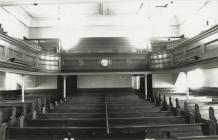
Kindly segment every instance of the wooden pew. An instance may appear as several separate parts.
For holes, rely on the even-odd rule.
[[[21,116],[25,116],[23,117],[28,118],[28,116],[32,114],[33,108],[32,109],[33,105],[34,107],[33,102],[24,103],[18,102],[17,102],[14,100],[10,101],[8,100],[4,100],[4,101],[0,103],[0,109],[2,112],[1,111],[2,116],[1,120],[1,124],[3,123],[7,123],[8,126],[19,126],[20,124],[19,119]]]
[[[67,138],[69,134],[70,135],[73,137],[84,137],[88,138],[92,137],[96,135],[100,135],[105,134],[105,127],[40,127],[33,127],[15,128],[16,127],[11,128],[7,127],[9,128],[6,128],[6,139],[9,140],[13,139],[18,139],[22,140],[31,138],[32,139],[40,139],[49,140],[60,139]]]
[[[52,113],[56,112],[61,113],[97,113],[104,112],[104,108],[92,109],[94,108],[77,108],[73,109],[65,108],[56,108],[52,110],[49,111]]]
[[[218,128],[216,123],[218,122],[214,116],[214,111],[213,109],[213,113],[209,113],[209,107],[211,106],[206,104],[213,104],[213,103],[207,100],[195,99],[188,100],[188,102],[185,100],[180,100],[178,103],[178,99],[176,99],[177,103],[176,103],[177,105],[175,106],[179,106],[180,110],[182,115],[186,116],[186,117],[188,121],[186,122],[192,123],[196,123],[194,122],[200,123],[204,123],[207,128],[205,128],[207,134],[216,134],[218,130],[216,129]],[[161,102],[165,102],[165,103],[163,104],[168,107],[173,105],[170,105],[166,105],[167,103],[169,104],[170,100],[167,102],[166,102],[166,98],[164,94],[163,99],[160,98],[160,94],[159,93],[159,98],[155,100],[161,100]],[[207,116],[212,116],[205,119],[202,118],[202,115]],[[183,106],[185,107],[180,107],[180,105]],[[171,97],[169,98],[172,99]],[[199,105],[200,103],[200,107]],[[199,104],[196,104],[197,103]],[[211,114],[213,115],[210,115]]]
[[[61,139],[66,138],[69,133],[74,137],[79,135],[80,136],[89,136],[91,137],[96,135],[97,134],[105,134],[106,130],[105,125],[105,117],[104,110],[105,112],[104,106],[102,106],[103,101],[100,101],[96,103],[95,101],[89,101],[87,104],[86,100],[79,100],[75,101],[75,102],[69,99],[65,102],[55,106],[54,105],[54,109],[51,109],[50,112],[55,112],[53,113],[37,114],[37,119],[33,120],[27,120],[26,126],[17,130],[14,129],[16,128],[7,128],[7,136],[16,135],[16,138],[19,137],[22,139],[25,137],[35,137],[39,139],[44,139],[42,138],[50,139],[63,138]],[[28,134],[28,136],[23,136],[24,132]],[[64,117],[61,119],[59,118]],[[68,113],[65,112],[70,112]],[[15,134],[12,133],[17,133]]]
[[[16,118],[20,117],[22,115],[26,117],[29,117],[26,115],[30,115],[32,114],[35,109],[36,111],[37,106],[36,108],[37,101],[41,100],[41,99],[33,97],[26,97],[30,99],[26,99],[25,102],[26,103],[21,103],[20,100],[2,100],[0,104],[1,107],[9,108],[11,107],[15,107],[17,111],[16,112]]]
[[[104,104],[93,104],[95,103],[91,104],[85,104],[81,103],[73,104],[66,104],[66,102],[62,103],[57,107],[62,108],[78,108],[82,106],[82,107],[87,108],[104,108]]]
[[[202,136],[203,134],[202,124],[201,123],[199,124],[179,124],[161,125],[140,125],[130,126],[126,125],[114,126],[110,126],[110,132],[113,133],[130,133],[145,132],[146,130],[147,134],[146,138],[162,138],[165,133],[171,133],[169,134],[173,137],[191,136]]]
[[[185,137],[178,137],[179,140],[217,140],[218,138],[218,136],[214,135],[210,135],[212,136],[199,136]]]
[[[143,112],[145,113],[139,112],[134,112],[136,113],[131,112],[119,113],[120,112],[114,113],[109,112],[108,115],[110,118],[121,118],[136,117],[150,117],[154,116],[152,117],[165,116],[172,116],[174,115],[173,112],[167,111],[161,111],[157,112]]]
[[[72,97],[65,102],[55,106],[54,108],[49,111],[53,113],[37,114],[37,119],[31,120],[27,120],[27,124],[22,128],[14,128],[8,127],[6,130],[6,134],[8,139],[18,138],[23,139],[28,137],[42,139],[44,138],[49,139],[62,139],[67,137],[69,133],[73,137],[79,137],[83,136],[96,137],[102,136],[102,138],[109,137],[113,138],[119,136],[125,135],[132,136],[141,135],[147,138],[156,138],[173,137],[173,139],[178,139],[175,137],[184,136],[190,136],[203,135],[202,123],[192,124],[185,124],[185,118],[181,116],[172,116],[172,110],[162,111],[160,107],[155,107],[155,105],[144,100],[139,98],[135,95],[123,97],[126,94],[120,94],[113,97],[108,96],[103,100],[102,96],[100,97],[79,97],[78,94],[76,98]],[[107,133],[107,129],[106,124],[107,118],[109,123],[109,134]],[[103,113],[108,111],[108,119]],[[181,124],[174,124],[179,122]],[[38,124],[42,124],[41,126]]]
[[[104,127],[105,125],[105,118],[76,118],[64,119],[60,118],[62,119],[41,119],[31,120],[27,120],[27,127]]]
[[[160,107],[156,107],[152,105],[144,100],[136,100],[128,99],[126,98],[124,103],[124,100],[119,98],[113,99],[113,97],[111,97],[109,101],[109,103],[108,107],[109,107],[108,111],[111,118],[109,118],[109,128],[111,133],[134,133],[146,131],[147,131],[148,128],[148,137],[154,138],[159,137],[163,137],[162,130],[165,130],[165,127],[169,129],[168,131],[171,132],[176,130],[173,129],[177,129],[178,123],[180,123],[181,130],[181,134],[186,135],[190,132],[186,132],[186,129],[181,126],[186,127],[189,129],[193,129],[194,135],[195,134],[201,134],[202,136],[202,128],[201,123],[199,126],[195,126],[195,124],[189,125],[185,124],[185,118],[181,116],[168,116],[165,114],[166,116],[159,116],[159,112],[161,112],[161,108]],[[128,115],[132,115],[135,113],[142,115],[146,114],[150,114],[151,112],[157,116],[155,117],[131,117]],[[110,114],[112,114],[117,111],[116,116],[118,113],[120,118],[114,118],[113,114],[112,117]],[[146,106],[140,106],[142,107],[137,106],[137,103],[144,104],[148,105]],[[115,106],[111,107],[110,104],[114,105],[114,101],[116,103]],[[179,133],[175,131],[173,135]],[[156,133],[161,133],[158,137]],[[168,111],[168,113],[172,114],[172,112]],[[126,116],[127,117],[123,118],[122,117],[122,116]],[[129,109],[128,106],[132,106]],[[122,113],[124,114],[125,112],[125,115],[121,115]],[[125,106],[123,108],[123,105],[127,105]],[[174,127],[175,128],[170,128],[170,127]]]
[[[163,116],[159,117],[136,117],[120,118],[109,118],[109,124],[112,126],[116,126],[128,124],[128,126],[147,125],[152,125],[169,124],[184,124],[185,122],[185,118],[182,116]]]
[[[8,125],[13,126],[14,126],[16,122],[16,116],[17,112],[15,107],[6,107],[2,106],[4,107],[0,107],[0,116],[1,114],[0,119],[0,125],[4,123],[5,123],[9,122],[10,124]]]
[[[31,113],[33,109],[34,111],[34,104],[33,106],[32,102],[27,102],[23,103],[21,102],[17,102],[3,101],[5,102],[1,102],[0,105],[0,106],[11,107],[16,107],[17,110],[19,114],[17,114],[17,116],[21,116],[22,115],[26,116],[30,113]]]
[[[71,101],[67,100],[66,102],[65,100],[65,103],[71,105],[69,104],[74,104],[72,105],[77,104],[85,104],[83,105],[87,104],[85,105],[94,104],[104,104],[104,102],[102,101],[81,101],[75,100],[77,101]]]
[[[105,114],[103,113],[47,113],[43,114],[37,114],[37,118],[40,119],[58,119],[62,118],[63,119],[78,118],[104,118],[105,116]]]

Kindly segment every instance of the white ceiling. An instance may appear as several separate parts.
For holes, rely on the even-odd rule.
[[[172,1],[166,0],[156,0],[152,1],[144,0],[146,1],[137,0],[133,1],[129,0],[125,0],[118,2],[111,0],[92,0],[90,2],[83,0],[64,0],[60,1],[54,0],[28,0],[27,2],[23,0],[1,0],[0,3],[3,7],[6,10],[17,18],[29,27],[40,27],[57,26],[64,22],[69,24],[73,26],[79,25],[83,26],[98,26],[127,25],[135,26],[147,24],[150,22],[150,24],[160,24],[177,25],[183,21],[187,17],[193,14],[205,4],[205,1],[188,1],[176,0]]]
[[[49,18],[53,17],[64,16],[84,15],[97,15],[99,12],[99,4],[95,3],[90,3],[86,4],[68,4],[62,5],[64,4],[56,5],[40,5],[36,6],[32,5],[26,5],[21,7],[33,17],[36,18],[45,18],[49,17]]]

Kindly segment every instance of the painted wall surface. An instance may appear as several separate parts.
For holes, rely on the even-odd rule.
[[[35,88],[38,89],[57,89],[57,76],[36,76],[36,84]]]
[[[5,9],[0,8],[0,23],[4,29],[4,31],[6,31],[10,37],[11,36],[18,38],[23,39],[23,36],[28,37],[29,37],[29,32],[28,27],[15,18],[15,17],[4,10]]]
[[[177,77],[177,74],[153,74],[152,77],[153,87],[155,88],[162,87],[160,88],[169,87],[174,87],[175,82]]]
[[[179,74],[176,81],[175,85],[177,89],[183,89],[183,90],[187,88],[186,85],[188,81],[188,87],[194,89],[204,87],[218,87],[218,68],[213,68],[215,69],[203,69],[205,70],[200,69],[196,69],[188,72],[188,78],[186,81],[186,77],[185,73],[179,73]]]
[[[150,36],[160,37],[167,36],[178,36],[179,34],[178,30],[179,31],[177,26],[161,26],[159,24],[155,25],[154,25],[150,28],[142,26],[132,26],[128,27],[124,26],[86,26],[74,28],[72,27],[67,28],[67,29],[63,27],[49,27],[33,28],[29,28],[29,38],[63,38],[71,36],[73,39],[73,36],[80,37],[123,37],[136,36],[138,37],[148,35],[148,31]]]
[[[57,76],[34,76],[26,75],[24,78],[25,89],[56,89],[57,87]],[[10,73],[0,72],[0,81],[1,79],[0,86],[0,90],[14,90],[18,89],[18,86],[16,85],[21,85],[22,83],[22,76],[19,74]]]
[[[131,75],[97,75],[95,76],[78,76],[78,79],[77,84],[78,88],[131,88],[132,86],[132,80]]]
[[[202,70],[202,77],[198,80],[202,80],[203,82],[202,86],[205,87],[218,87],[218,68],[216,68],[212,69]]]
[[[0,81],[1,79],[0,86],[0,90],[14,90],[18,89],[19,86],[17,86],[22,84],[22,76],[19,74],[10,73],[0,72]],[[26,88],[31,88],[35,87],[35,76],[25,76],[24,79],[25,82],[24,83]]]
[[[0,90],[5,90],[5,73],[4,72],[0,72]]]
[[[188,11],[188,6],[187,9],[186,7],[187,11],[184,11],[184,15],[180,15],[183,19],[182,23],[180,25],[180,35],[185,34],[186,37],[191,37],[198,34],[202,31],[207,29],[217,24],[218,24],[218,13],[217,15],[218,2],[216,1],[208,1],[210,2],[205,2],[205,4],[195,12],[191,14],[187,14],[185,13],[189,13],[187,12],[192,13]],[[193,26],[194,25],[196,26]]]

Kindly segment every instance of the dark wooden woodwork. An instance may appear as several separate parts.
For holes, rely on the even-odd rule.
[[[70,71],[75,72],[83,71],[85,72],[87,71],[98,72],[105,71],[103,72],[114,71],[142,71],[147,69],[147,58],[146,54],[126,54],[108,53],[110,54],[106,53],[95,54],[91,53],[92,54],[62,54],[62,72],[66,72]],[[100,63],[103,58],[106,58],[111,60],[111,65],[110,65],[106,67],[102,66],[101,63]]]
[[[174,124],[184,124],[185,122],[185,118],[181,116],[163,116],[159,117],[137,117],[121,118],[115,118],[109,119],[109,123],[111,127],[122,125],[127,125],[128,123],[128,127],[139,125],[139,126],[142,125],[153,125]]]
[[[214,109],[215,108],[211,107],[209,109],[209,119],[212,121],[209,125],[211,132],[210,134],[217,134],[218,130],[217,132],[218,128],[217,119],[216,120]]]
[[[152,82],[153,84],[152,79],[152,74],[148,74],[147,77],[147,89],[148,93],[147,91],[148,96],[147,94],[148,97],[147,98],[151,100],[153,102],[154,101],[153,97],[154,99],[153,94],[153,86]]]
[[[167,106],[166,96],[164,94],[163,99],[162,106],[162,110],[165,110],[166,111],[168,107],[167,108],[168,104]]]
[[[172,99],[173,98],[169,97],[169,105],[168,109],[169,111],[173,111],[173,108]]]
[[[145,94],[145,78],[146,77],[142,76],[140,78],[140,86],[139,91],[140,89],[140,96],[141,94],[144,99],[146,95]]]
[[[217,140],[218,138],[218,136],[214,135],[210,135],[212,136],[198,136],[184,137],[178,137],[178,139],[183,140]]]
[[[196,123],[198,123],[202,122],[202,120],[200,112],[199,105],[197,104],[195,104],[195,113],[194,111],[195,119]]]
[[[150,138],[161,138],[162,136],[163,131],[167,131],[171,133],[171,135],[173,135],[177,137],[188,136],[194,136],[199,135],[199,136],[203,135],[202,130],[202,124],[177,124],[179,125],[173,124],[175,125],[156,125],[132,126],[125,125],[121,126],[111,127],[110,129],[112,134],[113,133],[134,133],[138,132],[147,131],[148,132],[147,137]]]
[[[40,113],[36,115],[38,117],[33,117],[34,119],[27,120],[23,128],[16,128],[10,127],[6,128],[6,137],[9,139],[17,138],[24,139],[31,137],[41,139],[62,139],[67,137],[74,138],[78,137],[79,138],[85,137],[89,138],[94,137],[109,138],[123,138],[127,136],[131,136],[128,138],[136,138],[136,135],[144,136],[144,138],[171,138],[201,135],[205,134],[204,127],[205,123],[196,123],[190,119],[191,124],[184,124],[187,122],[186,117],[190,117],[189,105],[185,103],[185,111],[186,116],[174,116],[174,112],[173,97],[169,97],[169,105],[166,100],[169,95],[164,96],[163,101],[161,101],[161,98],[157,99],[156,98],[157,93],[154,95],[155,99],[159,102],[163,102],[166,109],[168,111],[161,111],[161,107],[155,105],[155,104],[148,101],[131,92],[114,92],[110,92],[88,93],[83,92],[74,94],[65,101],[60,103],[57,102],[52,104],[53,107],[46,113]],[[42,101],[40,95],[31,97]],[[178,100],[177,102],[176,108],[180,108]],[[107,115],[107,119],[105,116],[105,111]],[[106,122],[108,123],[106,128]],[[161,97],[160,94],[157,96]]]
[[[57,97],[61,99],[63,99],[63,76],[58,75],[57,78],[57,89],[58,93],[57,91]]]
[[[187,122],[190,123],[195,123],[195,118],[193,113],[189,111],[188,103],[185,101],[184,104],[184,113],[187,118]]]
[[[105,118],[76,118],[72,119],[73,118],[69,119],[41,119],[31,120],[27,120],[27,126],[30,127],[41,127],[39,128],[44,127],[104,127],[105,125]]]
[[[39,119],[58,119],[62,118],[63,119],[78,118],[104,118],[105,114],[103,113],[46,113],[44,114],[38,114],[37,117]]]
[[[181,115],[181,109],[178,98],[176,98],[176,115],[179,116]]]
[[[77,76],[72,76],[74,75],[70,76],[67,76],[66,81],[66,91],[67,97],[72,96],[74,96],[72,95],[77,93]]]
[[[114,118],[121,118],[136,117],[153,117],[168,116],[173,116],[173,112],[165,111],[161,111],[157,112],[151,112],[147,113],[146,111],[146,113],[142,112],[135,112],[137,113],[130,112],[126,112],[122,113],[122,114],[118,112],[119,113],[109,113],[109,117]]]
[[[63,53],[127,53],[136,52],[136,48],[135,50],[134,47],[127,37],[90,37],[88,38],[80,38],[76,46],[71,49],[66,51],[62,50]]]

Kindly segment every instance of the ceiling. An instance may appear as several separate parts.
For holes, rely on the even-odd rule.
[[[60,38],[59,36],[67,35],[69,39],[72,39],[73,34],[77,34],[77,36],[94,37],[119,37],[127,36],[134,39],[141,37],[145,40],[152,37],[151,42],[154,46],[159,46],[164,43],[167,44],[171,36],[175,40],[180,39],[181,33],[179,33],[179,26],[185,21],[191,19],[203,8],[211,1],[209,0],[137,0],[85,0],[0,0],[0,5],[2,9],[16,18],[30,29],[30,38],[50,38]],[[50,30],[49,27],[68,27],[64,29],[60,28],[61,32],[57,36],[53,37],[59,30]],[[37,37],[33,36],[37,34],[39,35]],[[47,37],[49,33],[50,37]]]
[[[13,15],[26,25],[29,27],[40,27],[57,26],[69,24],[73,26],[79,25],[90,26],[98,26],[129,25],[134,26],[150,24],[160,24],[177,25],[181,23],[185,18],[192,14],[205,5],[205,0],[197,1],[188,1],[176,0],[172,1],[166,0],[156,0],[152,1],[146,0],[125,0],[118,2],[114,0],[60,0],[25,0],[1,0],[0,4],[5,10]]]

